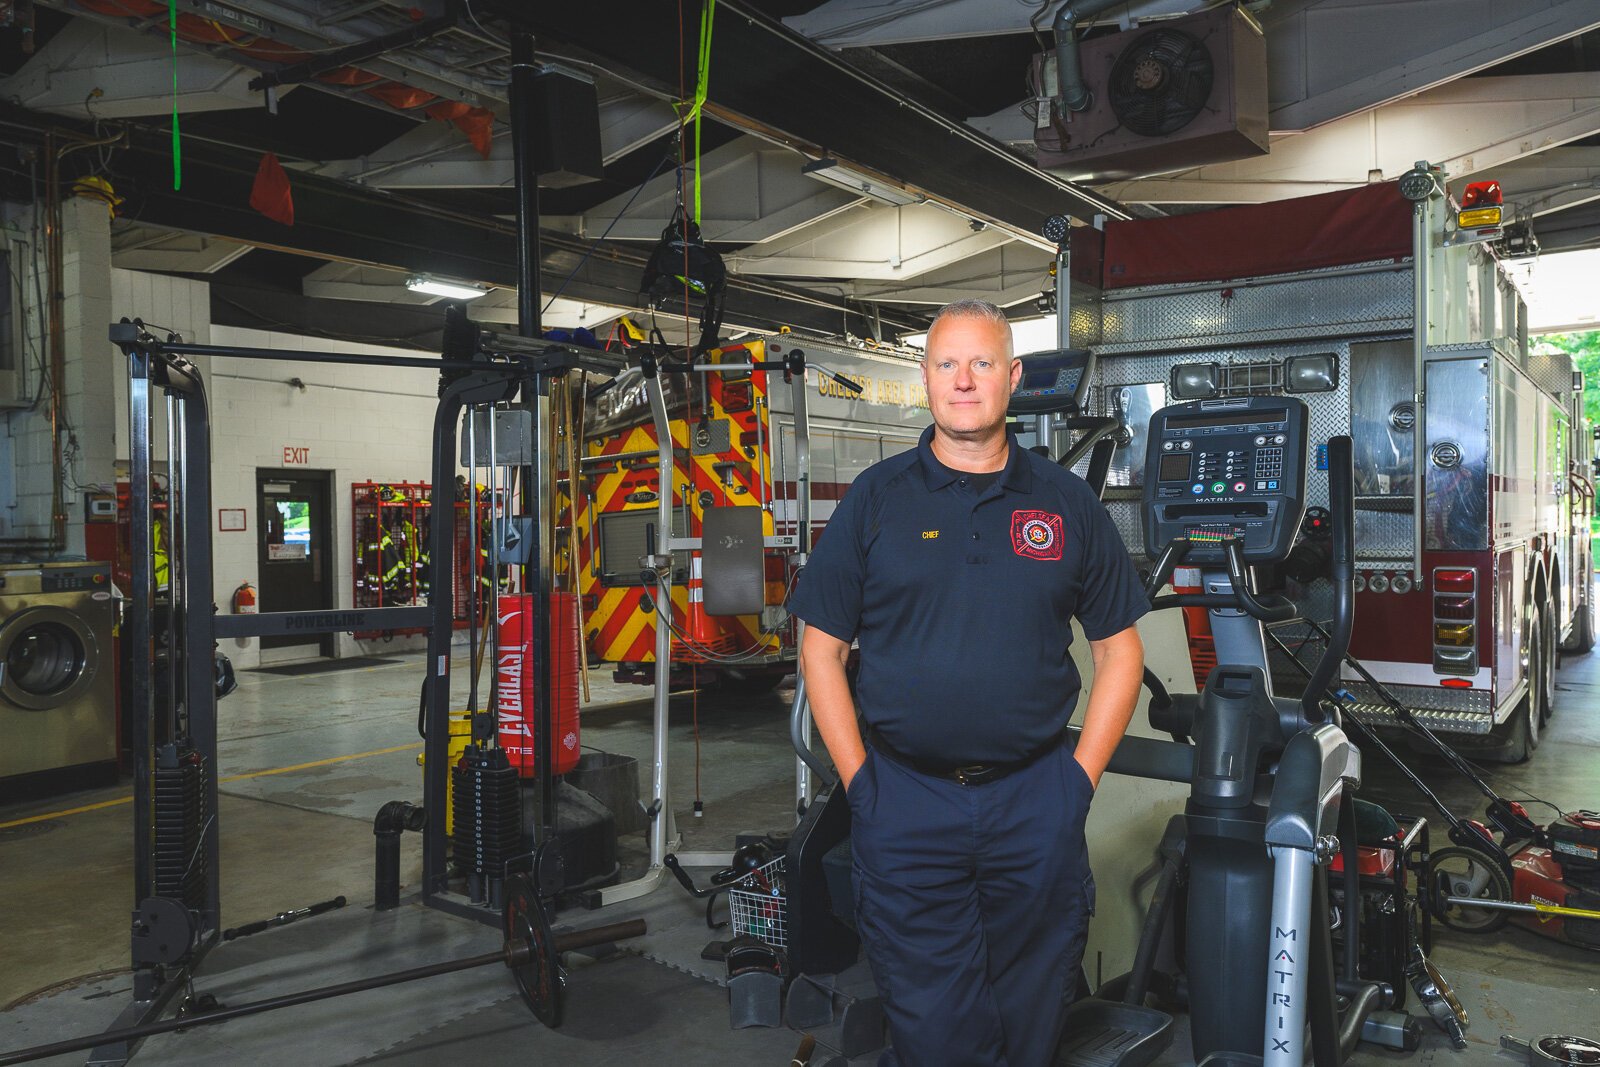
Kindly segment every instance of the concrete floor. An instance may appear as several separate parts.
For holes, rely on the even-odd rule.
[[[393,664],[295,678],[248,671],[220,708],[223,925],[236,925],[342,894],[351,902],[341,911],[219,946],[206,959],[196,986],[229,1004],[496,948],[495,929],[409,903],[390,913],[372,913],[372,814],[385,801],[420,797],[414,712],[421,659],[408,655]],[[708,939],[701,905],[669,883],[649,897],[593,912],[567,910],[558,923],[578,927],[641,915],[651,924],[649,935],[595,961],[573,956],[566,1025],[553,1032],[535,1022],[516,1000],[507,974],[497,966],[152,1039],[139,1054],[140,1063],[295,1062],[298,1067],[352,1063],[410,1064],[521,1059],[578,1065],[659,1062],[788,1063],[800,1036],[786,1029],[730,1030],[719,966],[698,959]],[[107,1026],[128,998],[129,815],[125,786],[0,808],[0,1009],[0,1050],[49,1041]],[[673,699],[674,794],[685,851],[728,851],[738,831],[776,829],[792,824],[793,759],[787,743],[787,690],[757,699],[683,695]],[[1494,1063],[1500,1033],[1600,1032],[1600,953],[1585,952],[1512,928],[1484,938],[1440,930],[1433,958],[1461,996],[1474,1020],[1469,1050],[1453,1053],[1434,1029],[1413,1062]],[[1568,808],[1600,806],[1600,655],[1569,660],[1557,677],[1557,710],[1536,758],[1524,766],[1489,768],[1495,785],[1514,798],[1522,790]],[[649,750],[648,691],[599,682],[583,716],[584,745],[643,758]],[[1371,756],[1364,795],[1404,811],[1430,814],[1402,778]],[[1411,762],[1462,814],[1481,812],[1482,798],[1424,756]],[[420,841],[407,834],[401,879],[413,888],[420,869]],[[697,733],[705,816],[691,817]],[[1357,1064],[1405,1058],[1363,1046]],[[623,838],[624,860],[638,864],[643,838]],[[1161,1062],[1184,1062],[1182,1043]],[[48,1062],[81,1064],[81,1053]]]

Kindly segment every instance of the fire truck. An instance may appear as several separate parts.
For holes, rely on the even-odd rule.
[[[803,373],[771,370],[708,371],[661,376],[672,439],[674,484],[663,489],[658,469],[658,440],[640,368],[629,368],[585,405],[576,507],[567,543],[576,554],[583,628],[590,660],[611,662],[616,680],[650,684],[655,678],[655,581],[640,563],[656,549],[660,493],[670,493],[676,538],[700,538],[708,509],[734,507],[761,508],[764,539],[764,607],[759,615],[715,615],[707,613],[701,551],[678,555],[671,584],[673,685],[719,683],[755,691],[767,690],[793,671],[796,650],[784,603],[800,558],[826,523],[847,487],[867,466],[913,447],[930,418],[916,351],[887,347],[864,347],[827,339],[787,333],[709,351],[703,365],[779,362],[803,353]]]
[[[1093,404],[1124,426],[1104,498],[1131,551],[1143,551],[1138,502],[1145,463],[1145,421],[1167,403],[1262,394],[1293,394],[1308,403],[1315,441],[1346,433],[1354,439],[1358,565],[1356,627],[1350,651],[1418,720],[1437,730],[1489,736],[1468,743],[1490,758],[1526,759],[1551,711],[1558,650],[1587,651],[1595,640],[1590,528],[1595,496],[1580,377],[1567,356],[1531,352],[1524,303],[1505,270],[1499,186],[1474,182],[1452,196],[1438,169],[1421,163],[1397,182],[1267,204],[1080,228],[1070,238],[1072,339],[1098,354]],[[1315,609],[1328,586],[1315,580],[1318,531],[1326,528],[1326,445],[1312,449],[1306,544],[1279,580]],[[1342,681],[1369,722],[1394,723],[1396,713],[1348,667]],[[1203,610],[1186,620],[1197,681],[1211,664]],[[1299,688],[1299,674],[1284,660],[1273,669],[1283,691]],[[1206,480],[1191,487],[1199,495],[1245,489]]]

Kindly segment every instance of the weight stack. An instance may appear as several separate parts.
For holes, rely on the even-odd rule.
[[[202,846],[204,829],[209,814],[206,809],[206,778],[208,769],[199,754],[188,750],[169,750],[160,757],[154,776],[154,895],[180,901],[191,910],[203,911],[207,902],[208,859]]]
[[[484,749],[470,746],[452,772],[453,851],[456,862],[471,875],[489,879],[502,879],[507,860],[525,851],[522,845],[519,776],[503,749]]]

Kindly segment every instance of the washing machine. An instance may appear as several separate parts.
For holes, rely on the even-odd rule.
[[[0,799],[27,799],[114,780],[118,748],[113,645],[114,601],[108,564],[96,562],[0,563]]]

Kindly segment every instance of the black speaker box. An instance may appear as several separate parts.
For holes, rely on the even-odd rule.
[[[561,188],[597,180],[603,176],[603,158],[601,148],[597,88],[593,82],[559,70],[546,70],[534,77],[530,113],[533,126],[533,163],[538,172],[540,187]]]

